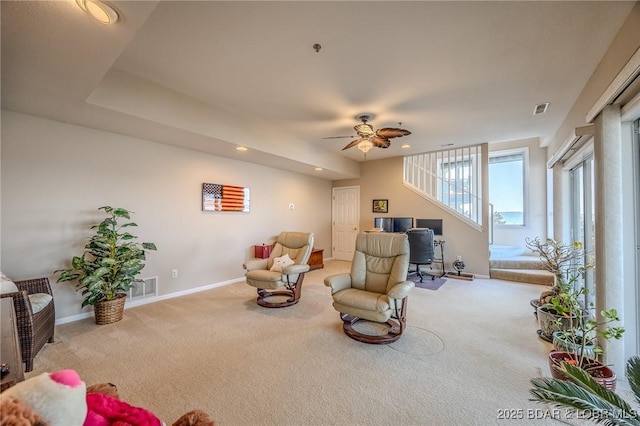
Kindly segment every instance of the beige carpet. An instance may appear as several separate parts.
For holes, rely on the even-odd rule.
[[[397,343],[378,346],[359,343],[344,335],[338,314],[331,306],[330,290],[322,284],[324,276],[349,270],[349,262],[327,261],[324,268],[307,274],[300,303],[290,308],[266,309],[255,304],[255,290],[243,282],[187,296],[128,309],[120,323],[96,327],[92,318],[56,327],[56,342],[45,347],[36,358],[33,374],[65,368],[76,369],[87,383],[114,382],[127,402],[150,409],[169,424],[191,408],[201,407],[220,425],[414,425],[559,424],[552,420],[536,419],[544,407],[529,401],[529,378],[548,374],[546,355],[551,347],[536,336],[537,327],[529,302],[545,287],[494,280],[459,281],[451,278],[437,291],[414,288],[409,299],[408,329]],[[498,418],[505,413],[523,418],[517,421]]]

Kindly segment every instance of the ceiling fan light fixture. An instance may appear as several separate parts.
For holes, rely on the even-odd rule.
[[[365,154],[373,148],[373,144],[370,140],[366,139],[358,143],[357,148]]]
[[[100,0],[76,0],[76,2],[81,9],[99,22],[106,25],[114,24],[119,20],[120,16],[116,9],[109,4]]]

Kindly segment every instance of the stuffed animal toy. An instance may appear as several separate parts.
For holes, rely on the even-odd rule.
[[[117,388],[111,384],[100,384],[87,387],[74,370],[62,370],[52,373],[44,373],[19,383],[0,394],[0,426],[7,426],[159,426],[165,425],[154,414],[145,409],[133,406],[120,400]],[[201,410],[192,410],[179,418],[172,426],[214,426],[214,422]]]

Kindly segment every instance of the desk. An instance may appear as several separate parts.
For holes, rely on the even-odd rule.
[[[24,376],[19,339],[17,331],[16,318],[13,301],[11,297],[0,298],[0,313],[1,319],[0,328],[1,332],[0,361],[9,365],[10,371],[1,378],[0,386],[0,390],[3,391],[19,382],[24,380]]]
[[[435,239],[434,241],[434,245],[436,249],[439,248],[440,255],[439,259],[435,253],[434,254],[435,258],[433,263],[437,263],[442,265],[442,272],[440,276],[441,277],[443,277],[446,273],[445,269],[444,252],[444,248],[445,240]]]

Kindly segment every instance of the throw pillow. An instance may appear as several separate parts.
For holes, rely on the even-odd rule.
[[[274,258],[273,264],[270,270],[276,272],[282,272],[283,268],[287,266],[289,266],[295,264],[295,262],[290,258],[288,254],[282,255],[284,256]]]
[[[19,291],[17,287],[13,281],[1,272],[0,273],[0,294],[5,294],[10,293],[17,292]]]

